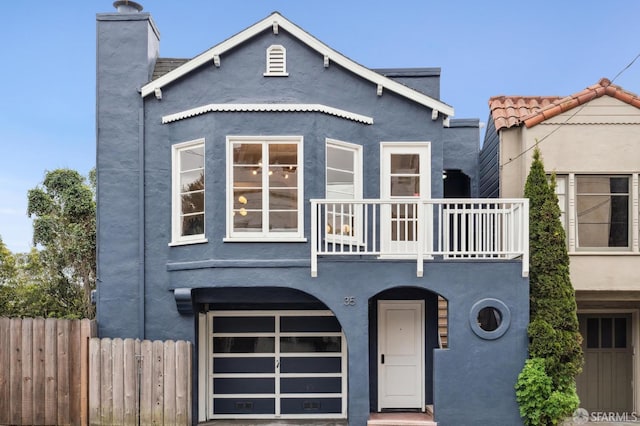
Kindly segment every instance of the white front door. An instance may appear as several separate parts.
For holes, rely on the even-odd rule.
[[[381,212],[381,255],[386,256],[397,256],[404,257],[415,254],[417,249],[417,237],[421,232],[425,242],[429,241],[425,224],[429,223],[426,217],[418,220],[419,203],[405,202],[413,199],[417,201],[429,199],[431,195],[430,175],[431,173],[430,142],[381,142],[381,185],[380,192],[382,200],[398,200],[398,204],[383,205]],[[429,209],[425,209],[425,215],[428,215]]]
[[[394,301],[378,301],[378,410],[387,409],[424,409],[424,301]]]

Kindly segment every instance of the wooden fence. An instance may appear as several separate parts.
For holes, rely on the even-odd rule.
[[[89,393],[89,418],[91,425],[116,424],[121,425],[150,425],[154,424],[187,425],[191,424],[192,415],[191,404],[191,361],[192,347],[190,342],[180,341],[143,341],[128,339],[100,339],[94,338],[90,340],[89,351],[90,386]]]
[[[95,321],[86,320],[32,319],[18,319],[0,318],[0,424],[23,425],[86,425],[88,420],[88,339],[97,334]]]

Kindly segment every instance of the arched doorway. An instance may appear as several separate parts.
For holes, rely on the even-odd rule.
[[[425,289],[412,287],[398,287],[381,292],[369,300],[370,388],[370,408],[372,412],[389,411],[425,411],[428,405],[433,404],[433,350],[441,347],[440,342],[438,322],[439,313],[438,294]]]

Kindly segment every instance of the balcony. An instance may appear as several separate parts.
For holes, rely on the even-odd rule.
[[[449,261],[464,260],[500,260],[522,258],[522,277],[528,276],[529,260],[529,244],[528,199],[437,199],[423,200],[394,198],[390,200],[365,199],[361,200],[311,199],[311,274],[314,278],[318,272],[318,258],[332,256],[374,256],[380,259],[415,259],[417,264],[417,277],[423,276],[424,260],[441,259]]]

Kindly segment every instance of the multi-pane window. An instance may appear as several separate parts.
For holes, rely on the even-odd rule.
[[[591,248],[618,247],[629,247],[629,221],[630,217],[629,200],[629,176],[588,175],[576,175],[576,219],[577,231],[576,246]]]
[[[302,152],[302,137],[252,138],[243,138],[229,138],[228,147],[229,154],[228,163],[229,167],[228,212],[228,237],[234,239],[270,237],[274,239],[303,238],[302,204],[302,187],[303,183],[301,166]]]
[[[205,172],[204,149],[204,139],[173,145],[172,165],[173,169],[172,234],[172,243],[183,243],[203,241],[205,233]]]
[[[333,200],[353,200],[362,199],[362,153],[361,146],[333,140],[327,140],[326,147],[326,198]],[[361,239],[360,219],[362,209],[360,205],[343,203],[328,206],[326,218],[326,226],[327,236],[332,237],[336,236]]]

